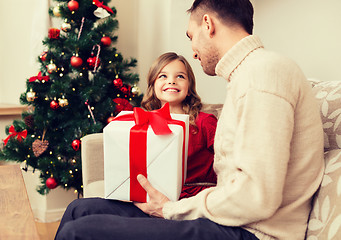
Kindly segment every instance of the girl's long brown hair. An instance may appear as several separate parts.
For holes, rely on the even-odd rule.
[[[185,113],[189,115],[189,123],[197,129],[197,126],[195,122],[197,116],[202,107],[201,99],[200,98],[196,91],[196,87],[195,78],[193,71],[189,63],[184,57],[173,52],[165,53],[158,57],[152,65],[150,69],[147,77],[148,85],[146,93],[143,98],[141,104],[142,107],[149,111],[161,108],[161,102],[156,96],[154,88],[154,84],[159,74],[164,67],[171,62],[177,60],[181,61],[184,65],[186,69],[189,82],[188,95],[182,103],[182,107]]]

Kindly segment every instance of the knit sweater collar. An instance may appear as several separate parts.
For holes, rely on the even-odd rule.
[[[215,71],[217,75],[223,77],[229,81],[230,77],[230,76],[233,72],[249,54],[253,51],[258,48],[262,48],[264,47],[261,41],[257,36],[253,35],[249,35],[241,40],[228,51],[225,54],[220,60],[216,66]]]

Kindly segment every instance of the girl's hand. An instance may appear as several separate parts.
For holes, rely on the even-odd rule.
[[[163,218],[163,214],[162,210],[165,203],[169,201],[170,201],[167,197],[158,191],[154,188],[152,186],[147,179],[143,175],[139,174],[137,177],[137,179],[142,187],[144,188],[149,196],[150,200],[146,203],[139,203],[135,202],[134,205],[141,209],[144,212],[152,216],[159,217]]]

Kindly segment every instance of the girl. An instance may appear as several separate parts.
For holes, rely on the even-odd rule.
[[[216,184],[216,176],[213,170],[213,143],[217,120],[213,115],[200,112],[202,104],[200,98],[197,94],[195,88],[195,79],[191,68],[187,61],[182,57],[174,53],[165,53],[158,58],[149,71],[147,92],[141,104],[145,109],[149,110],[158,109],[168,102],[169,102],[171,113],[189,114],[190,118],[190,128],[187,170],[187,178],[181,194],[180,198],[186,198],[195,195],[203,189]],[[133,203],[129,202],[110,200],[98,198],[82,198],[74,201],[69,205],[63,216],[55,239],[70,239],[71,236],[78,239],[113,239],[113,237],[118,235],[118,239],[137,239],[135,235],[139,237],[138,239],[150,239],[150,229],[162,229],[161,235],[157,232],[153,239],[160,239],[163,234],[167,234],[173,239],[174,230],[181,226],[187,234],[191,235],[193,231],[193,226],[208,221],[207,219],[199,219],[192,221],[171,221],[152,217],[139,209]]]
[[[142,107],[149,111],[161,108],[165,103],[169,103],[171,113],[188,114],[190,123],[189,134],[187,169],[187,178],[179,199],[195,195],[202,190],[208,187],[216,185],[216,175],[213,169],[213,157],[214,159],[213,144],[217,121],[215,115],[200,112],[202,106],[200,98],[196,92],[195,82],[195,78],[191,67],[184,57],[171,52],[162,55],[152,64],[147,78],[148,82],[148,87],[145,95],[141,103]]]

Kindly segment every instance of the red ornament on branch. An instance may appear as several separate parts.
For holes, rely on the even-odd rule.
[[[113,99],[113,102],[117,103],[116,104],[116,110],[114,110],[118,113],[124,110],[128,111],[132,111],[133,110],[133,106],[131,105],[127,99],[121,98],[117,98]]]
[[[43,62],[47,60],[46,59],[48,53],[49,52],[45,51],[40,55],[41,62],[42,60]]]
[[[46,185],[49,189],[53,189],[56,188],[58,184],[57,183],[56,179],[53,177],[51,177],[46,180]]]
[[[77,1],[73,0],[72,0],[68,2],[68,7],[70,11],[75,11],[79,9],[79,3]]]
[[[93,69],[98,68],[98,65],[99,67],[101,61],[100,60],[99,58],[95,57],[91,57],[87,59],[87,61],[89,68]]]
[[[80,58],[77,54],[76,56],[72,56],[71,59],[71,61],[70,62],[73,67],[77,68],[81,66],[82,66],[83,62],[82,58]]]
[[[42,75],[41,71],[40,71],[37,76],[34,76],[29,78],[29,82],[45,82],[49,81],[50,77],[49,79],[49,76],[42,76]]]
[[[117,78],[113,80],[113,83],[115,87],[119,88],[123,86],[123,83],[122,79],[118,78]]]
[[[58,39],[60,35],[60,30],[56,28],[50,28],[48,33],[48,37],[51,39]]]
[[[105,36],[101,38],[101,44],[104,46],[109,46],[111,43],[111,38],[107,36]]]
[[[79,150],[81,145],[81,141],[77,139],[76,139],[74,140],[73,140],[71,145],[74,150],[77,151]]]
[[[50,102],[50,108],[54,110],[59,108],[59,105],[57,101],[53,100]]]
[[[5,147],[9,139],[13,137],[17,137],[17,141],[21,142],[21,141],[27,137],[27,130],[24,130],[20,132],[16,132],[15,129],[14,125],[11,125],[9,129],[9,133],[10,135],[4,140],[3,140]]]

